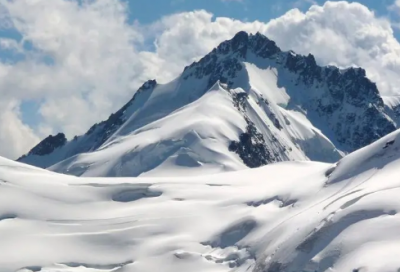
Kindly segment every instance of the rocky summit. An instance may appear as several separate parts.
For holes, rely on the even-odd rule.
[[[282,51],[275,42],[259,33],[251,34],[239,32],[232,39],[223,42],[200,60],[184,68],[182,74],[167,84],[158,84],[155,80],[145,81],[130,101],[106,120],[94,125],[84,134],[67,142],[63,134],[46,138],[26,155],[22,156],[19,161],[64,173],[81,176],[107,176],[190,175],[198,173],[215,173],[256,167],[280,161],[303,160],[314,160],[333,163],[344,155],[367,145],[397,129],[396,111],[385,105],[376,85],[367,78],[365,69],[352,67],[343,70],[333,66],[319,66],[313,55],[302,56],[292,51]]]

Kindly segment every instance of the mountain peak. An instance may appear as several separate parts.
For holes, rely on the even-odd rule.
[[[208,76],[208,80],[207,89],[214,85],[218,80],[231,86],[233,82],[229,79],[235,78],[242,69],[243,67],[242,63],[247,60],[250,55],[253,55],[262,59],[270,58],[278,53],[282,52],[276,43],[260,33],[250,34],[244,31],[239,31],[232,39],[224,41],[205,56],[198,61],[193,63],[185,68],[183,72],[183,79],[187,79],[190,77],[201,79]]]
[[[94,125],[87,133],[68,143],[50,159],[32,156],[21,161],[37,164],[39,159],[46,162],[45,167],[52,165],[52,170],[80,175],[129,175],[140,175],[157,169],[181,166],[182,158],[190,158],[190,164],[221,171],[243,167],[253,167],[284,160],[301,160],[336,161],[343,154],[365,146],[396,129],[397,124],[390,118],[375,84],[368,79],[364,70],[360,68],[341,69],[331,66],[319,66],[314,56],[297,54],[292,51],[283,51],[271,40],[261,33],[250,34],[241,30],[231,39],[223,42],[198,61],[188,66],[178,78],[166,84],[157,84],[156,80],[146,81],[126,104],[104,121]],[[219,118],[218,122],[209,120],[210,116]],[[44,154],[49,151],[44,150],[35,153]],[[299,122],[299,116],[308,122]],[[84,153],[88,156],[75,156]],[[214,147],[213,153],[208,153]]]
[[[239,56],[245,58],[249,50],[261,57],[266,58],[271,56],[281,51],[274,41],[271,40],[264,35],[259,32],[255,34],[250,34],[244,31],[240,31],[231,39],[223,42],[216,48],[216,52],[224,54],[233,53],[239,53]]]
[[[245,48],[243,47],[247,46],[249,39],[249,35],[247,32],[241,31],[240,30],[229,42],[231,43],[231,47],[233,51],[239,50],[241,48]]]
[[[143,83],[141,87],[138,89],[141,90],[150,89],[155,87],[157,85],[157,81],[154,79],[150,80],[149,80]]]
[[[230,40],[233,42],[244,42],[244,43],[248,41],[249,37],[252,34],[250,34],[245,31],[239,31],[238,33],[234,35],[234,37]]]

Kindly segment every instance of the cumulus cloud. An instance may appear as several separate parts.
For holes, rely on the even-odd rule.
[[[387,19],[378,17],[363,4],[343,2],[326,2],[323,6],[313,5],[308,11],[304,13],[298,9],[292,9],[282,16],[266,23],[260,22],[244,22],[227,18],[213,18],[211,14],[204,11],[192,12],[177,14],[164,18],[155,24],[159,30],[156,36],[157,54],[160,59],[177,63],[180,67],[202,56],[222,41],[233,36],[238,30],[245,30],[253,33],[259,31],[275,41],[283,50],[292,50],[302,54],[313,53],[321,65],[333,64],[341,67],[360,66],[366,69],[369,77],[377,83],[382,94],[387,95],[400,94],[398,75],[400,71],[400,45],[394,36],[391,24]]]
[[[273,39],[284,49],[292,49],[296,52],[306,54],[310,52],[315,55],[320,64],[335,64],[342,67],[355,66],[360,66],[366,69],[369,77],[377,83],[382,94],[389,95],[400,93],[398,76],[400,69],[400,46],[394,35],[390,22],[384,18],[379,18],[368,8],[358,3],[328,2],[321,6],[313,5],[305,14],[295,8],[281,17],[268,23],[266,34]]]
[[[42,101],[39,113],[42,121],[37,127],[51,127],[52,131],[65,130],[70,136],[81,132],[91,124],[106,116],[133,91],[130,84],[134,80],[142,80],[141,66],[136,57],[134,43],[140,43],[140,33],[136,32],[135,28],[126,24],[126,9],[120,1],[114,0],[84,1],[80,4],[74,1],[55,0],[51,1],[39,0],[26,0],[10,1],[1,1],[3,13],[2,21],[10,21],[13,28],[21,35],[20,39],[0,39],[0,47],[10,50],[19,51],[23,56],[22,60],[11,64],[2,62],[0,68],[0,93],[4,102],[15,100],[22,102],[31,100]],[[37,137],[27,137],[26,141],[31,140],[30,148]],[[4,147],[1,143],[0,152],[4,155]],[[17,149],[12,155],[16,155],[22,151]]]
[[[328,2],[321,6],[313,5],[306,13],[294,8],[282,16],[269,22],[245,22],[228,18],[216,17],[205,11],[184,12],[164,17],[150,25],[128,24],[126,7],[120,0],[87,0],[81,1],[51,0],[0,0],[0,26],[10,26],[22,36],[17,39],[0,39],[0,50],[10,50],[23,57],[12,63],[0,62],[0,93],[4,110],[0,114],[0,120],[5,120],[15,128],[7,129],[3,122],[0,126],[0,155],[14,157],[24,152],[46,133],[64,131],[69,137],[83,132],[93,123],[105,118],[130,98],[138,86],[147,79],[156,78],[161,82],[166,82],[179,74],[185,66],[203,56],[224,40],[228,39],[241,30],[254,33],[258,31],[276,41],[281,48],[305,54],[313,53],[320,64],[336,64],[343,67],[354,65],[365,67],[369,77],[377,82],[382,94],[399,94],[400,83],[397,75],[400,71],[399,55],[400,51],[399,43],[394,37],[390,22],[386,19],[378,17],[362,4],[342,2]],[[20,103],[32,100],[40,102],[39,121],[34,130],[21,122]],[[16,140],[25,135],[23,146]],[[3,143],[8,143],[7,150],[3,147]]]
[[[165,64],[165,66],[161,66],[161,71],[169,72],[167,68],[171,65],[173,67],[164,79],[171,79],[171,75],[175,75],[183,70],[183,67],[198,59],[208,53],[221,42],[232,37],[239,31],[244,30],[250,32],[256,32],[265,28],[267,24],[260,22],[245,22],[228,18],[224,18],[220,17],[214,18],[212,14],[203,10],[199,11],[180,13],[165,17],[151,25],[146,27],[148,35],[146,38],[154,41],[156,49],[154,53],[150,53],[152,57]]]

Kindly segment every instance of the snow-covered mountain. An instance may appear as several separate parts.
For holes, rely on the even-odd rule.
[[[304,56],[281,51],[273,41],[258,33],[253,35],[240,31],[233,39],[224,42],[203,58],[189,66],[174,80],[166,84],[159,84],[154,80],[146,82],[126,105],[106,120],[90,128],[86,134],[67,141],[63,133],[46,138],[19,161],[59,172],[82,176],[173,176],[223,172],[261,166],[274,162],[297,160],[313,160],[325,162],[335,162],[345,154],[367,145],[396,129],[397,121],[395,109],[384,104],[375,84],[368,79],[362,68],[350,68],[343,70],[333,67],[319,67],[312,55]]]
[[[335,164],[312,162],[281,162],[262,167],[212,175],[188,177],[85,178],[59,174],[24,164],[0,158],[0,272],[16,271],[23,272],[41,271],[98,272],[146,272],[150,271],[237,272],[337,272],[350,271],[367,272],[398,271],[400,264],[398,253],[400,249],[400,197],[400,181],[398,173],[400,166],[400,131],[397,131],[345,157]],[[240,114],[229,108],[227,100],[215,122],[220,122],[223,115]],[[231,97],[217,87],[209,94]],[[195,142],[195,134],[188,134],[187,142]],[[247,126],[244,120],[236,127]]]

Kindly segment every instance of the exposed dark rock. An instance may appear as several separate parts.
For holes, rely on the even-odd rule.
[[[394,144],[395,140],[390,140],[392,141],[388,141],[383,148],[384,149],[385,149]]]
[[[95,150],[108,140],[125,121],[126,116],[124,116],[124,113],[128,107],[132,104],[135,99],[143,93],[154,88],[157,84],[156,80],[149,80],[142,85],[135,94],[132,99],[119,110],[116,112],[111,114],[108,119],[99,123],[94,124],[84,135],[91,138],[89,143],[78,147],[78,149],[69,152],[71,156],[76,154],[90,151]],[[28,155],[37,155],[41,156],[46,155],[52,152],[57,148],[63,146],[67,141],[63,133],[60,133],[55,136],[50,136],[45,139],[31,150],[28,154],[21,157],[17,160],[21,160]],[[75,136],[72,141],[77,141],[79,137]]]
[[[365,70],[361,68],[350,68],[342,70],[336,67],[330,66],[324,67],[318,66],[315,57],[311,54],[305,56],[289,52],[282,52],[276,44],[260,33],[253,35],[242,31],[238,33],[230,40],[225,41],[198,62],[186,67],[183,75],[184,79],[193,76],[199,79],[208,77],[208,88],[219,80],[232,88],[232,81],[243,68],[242,61],[248,61],[249,54],[275,62],[274,66],[278,68],[278,78],[281,74],[290,73],[294,80],[296,86],[302,86],[306,93],[300,95],[308,96],[307,89],[311,90],[317,88],[314,96],[300,106],[306,111],[316,112],[320,117],[321,121],[325,123],[334,134],[337,142],[341,143],[346,151],[350,152],[369,144],[396,129],[394,122],[385,115],[383,101],[375,84],[367,78]],[[268,115],[278,129],[282,128],[281,122],[272,115]],[[332,123],[332,116],[336,116],[337,121]],[[358,109],[348,113],[348,108]],[[355,127],[355,123],[360,124]]]
[[[246,102],[248,98],[248,94],[243,92],[241,93],[234,93],[232,94],[233,102],[234,106],[241,112],[244,113],[246,109]]]
[[[247,119],[247,126],[246,131],[239,136],[239,141],[232,141],[229,146],[229,150],[238,154],[243,161],[248,167],[253,168],[259,167],[267,164],[274,161],[274,159],[269,150],[267,149],[263,135],[257,131],[257,129],[251,121]]]
[[[33,148],[28,154],[29,155],[40,155],[38,156],[46,155],[51,153],[56,149],[64,145],[67,141],[66,137],[63,133],[59,133],[56,135],[50,135]]]
[[[269,58],[278,53],[281,52],[280,48],[278,47],[274,41],[270,40],[265,36],[258,32],[253,36],[252,34],[250,41],[250,47],[253,51],[257,55],[265,59],[265,58]]]
[[[95,132],[98,136],[91,149],[96,149],[109,139],[126,120],[125,119],[124,112],[141,93],[154,88],[157,84],[156,80],[149,80],[142,85],[135,94],[132,99],[119,110],[116,112],[111,114],[108,119],[92,126],[86,133],[87,136]]]
[[[280,130],[283,129],[283,128],[280,123],[278,119],[277,119],[275,115],[269,117],[272,118],[274,126],[278,129]]]
[[[246,105],[248,97],[248,94],[244,92],[237,93],[233,91],[232,96],[233,104],[243,116],[247,124],[246,131],[239,135],[239,141],[232,141],[229,145],[229,151],[237,153],[242,160],[248,167],[253,168],[263,166],[275,160],[267,147],[265,141],[263,134],[258,131],[254,123],[250,121],[246,113]]]
[[[314,58],[311,54],[306,57],[288,53],[285,67],[293,74],[297,75],[297,81],[311,89],[319,86],[318,96],[310,100],[308,104],[301,105],[308,111],[311,110],[317,112],[323,121],[325,119],[327,124],[336,136],[336,140],[344,146],[349,151],[353,151],[367,145],[392,132],[397,128],[394,123],[384,112],[384,104],[375,83],[371,82],[366,76],[365,70],[358,68],[349,68],[344,70],[340,70],[335,67],[323,67],[317,66]],[[337,122],[332,122],[331,118],[336,114]],[[351,108],[351,112],[347,111]]]

